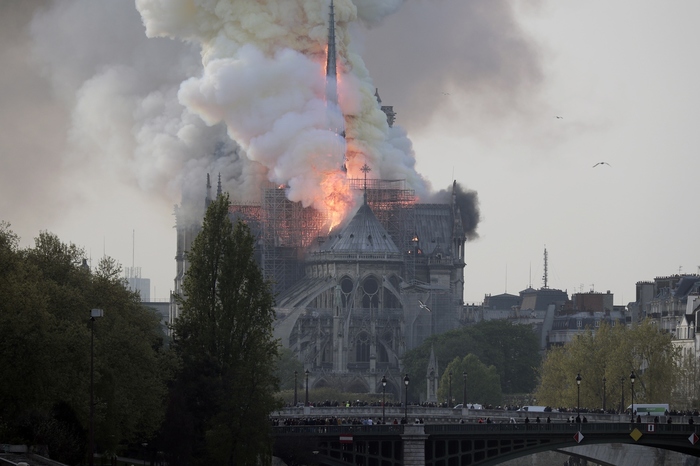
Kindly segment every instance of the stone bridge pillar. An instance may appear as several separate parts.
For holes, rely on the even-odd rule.
[[[404,426],[404,432],[402,435],[404,466],[423,466],[425,463],[425,441],[428,437],[428,435],[424,433],[424,424],[408,424]]]

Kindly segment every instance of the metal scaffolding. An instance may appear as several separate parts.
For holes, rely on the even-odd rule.
[[[304,255],[308,247],[325,233],[329,220],[327,214],[310,207],[303,207],[301,203],[289,201],[286,196],[286,187],[269,185],[262,188],[262,199],[260,205],[233,204],[229,211],[234,215],[240,215],[249,225],[252,232],[258,240],[256,244],[256,254],[260,262],[265,277],[273,282],[273,292],[279,293],[289,288],[304,276]],[[361,191],[366,190],[368,203],[377,218],[387,231],[400,249],[408,253],[415,223],[415,192],[411,189],[405,189],[405,180],[387,180],[352,178],[347,180],[351,189]]]

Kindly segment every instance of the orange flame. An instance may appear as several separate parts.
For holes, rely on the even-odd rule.
[[[353,203],[353,199],[350,187],[347,180],[346,174],[339,170],[337,171],[328,173],[321,182],[321,188],[325,196],[323,203],[326,209],[330,222],[329,232],[343,220],[350,210]]]

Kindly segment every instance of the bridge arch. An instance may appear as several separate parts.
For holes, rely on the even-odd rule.
[[[646,430],[643,424],[615,423],[591,423],[578,425],[565,423],[549,424],[539,426],[519,424],[427,424],[423,425],[325,426],[290,427],[276,428],[275,439],[303,438],[305,442],[311,442],[305,449],[318,452],[317,464],[352,465],[384,464],[410,466],[424,465],[429,466],[489,466],[536,453],[581,445],[620,444],[639,445],[673,451],[700,458],[700,441],[692,442],[693,435],[700,436],[700,427],[686,424],[658,425],[652,431]],[[341,443],[340,434],[351,439],[350,443]],[[275,455],[284,457],[284,449],[275,449]]]

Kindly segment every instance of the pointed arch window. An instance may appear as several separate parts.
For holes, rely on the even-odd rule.
[[[352,279],[348,276],[344,276],[340,281],[341,301],[343,307],[347,307],[350,301],[350,297],[353,291],[354,287],[354,283]]]
[[[369,276],[363,280],[362,285],[362,308],[373,308],[375,309],[379,307],[379,283],[378,279],[374,276]]]
[[[355,358],[356,362],[369,362],[370,356],[370,347],[369,336],[365,331],[359,334],[355,343]]]

